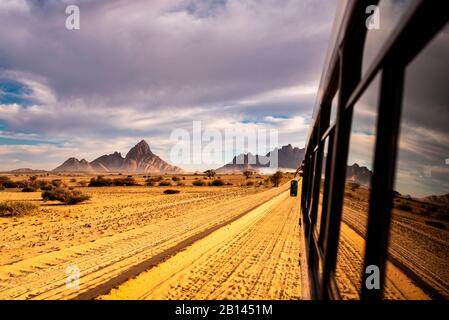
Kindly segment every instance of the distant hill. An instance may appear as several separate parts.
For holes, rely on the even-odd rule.
[[[10,173],[19,174],[32,174],[45,173],[48,171],[44,170],[35,169],[27,168],[18,168],[20,169],[16,169],[9,171]]]
[[[124,162],[124,158],[122,157],[121,153],[117,152],[112,153],[114,154],[104,155],[96,159],[90,163],[91,166],[93,170],[98,171],[117,171],[121,170],[121,168]]]
[[[75,157],[70,158],[52,171],[55,172],[130,172],[143,173],[180,173],[184,171],[180,168],[169,164],[153,153],[145,140],[142,140],[132,148],[129,151],[125,157],[123,158],[121,154],[117,152],[107,155],[103,155],[89,163],[86,159],[79,160]]]
[[[428,196],[422,199],[426,202],[428,202],[444,206],[449,206],[449,192],[448,194],[437,196],[436,195]]]
[[[53,170],[55,172],[78,172],[93,171],[92,167],[88,161],[84,159],[79,160],[76,158],[72,157],[68,159],[64,162],[64,163]]]
[[[284,146],[280,149],[276,148],[268,153],[264,156],[260,155],[253,155],[252,153],[236,155],[231,162],[221,167],[216,169],[216,173],[238,173],[247,170],[259,171],[260,169],[269,168],[270,166],[269,160],[272,152],[278,152],[278,164],[277,168],[282,169],[289,169],[296,170],[301,164],[304,158],[305,149],[293,148],[291,144]]]
[[[367,186],[370,185],[371,180],[372,176],[372,171],[370,171],[367,167],[361,166],[363,167],[359,166],[356,162],[352,166],[347,166],[346,175],[346,179],[359,184]]]

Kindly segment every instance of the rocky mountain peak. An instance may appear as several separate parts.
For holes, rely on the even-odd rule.
[[[145,140],[142,140],[130,149],[125,158],[118,151],[111,154],[101,156],[89,163],[87,160],[83,159],[81,161],[73,157],[65,161],[61,166],[57,167],[54,171],[65,172],[79,172],[83,171],[98,172],[130,172],[147,173],[151,172],[158,173],[181,173],[183,170],[175,166],[170,165],[152,152],[148,144]]]
[[[130,150],[127,154],[125,158],[126,159],[130,159],[138,161],[140,161],[145,158],[149,156],[153,156],[154,155],[151,151],[149,144],[144,140],[142,140],[132,148]]]

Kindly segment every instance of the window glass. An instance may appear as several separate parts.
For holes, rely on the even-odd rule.
[[[338,103],[339,91],[337,91],[332,101],[330,113],[330,125],[333,125],[335,122],[337,113]]]
[[[449,92],[448,88],[449,78],[449,29],[447,25],[410,64],[405,71],[404,92],[395,183],[394,205],[390,230],[390,241],[386,273],[386,287],[384,293],[385,299],[406,299],[449,298]]]
[[[313,157],[313,173],[311,179],[311,184],[309,200],[309,217],[312,218],[312,216],[313,212],[312,212],[314,204],[313,202],[314,200],[314,192],[316,180],[317,171],[318,167],[318,162],[317,151],[315,151]]]
[[[372,25],[373,28],[368,30],[365,43],[362,67],[362,72],[364,75],[373,62],[376,57],[380,52],[388,38],[396,28],[406,12],[417,0],[382,0],[379,2],[377,14],[370,10],[366,14],[367,19],[373,17],[373,23],[377,24],[377,29],[375,25]],[[376,14],[378,19],[376,21]]]
[[[377,114],[380,75],[378,75],[366,90],[359,100],[354,106],[347,166],[343,208],[337,255],[336,276],[337,286],[342,299],[359,299],[362,280],[367,220],[368,213],[376,134]]]
[[[318,206],[317,210],[316,227],[316,231],[319,235],[321,224],[323,205],[323,201],[324,189],[326,173],[326,163],[328,155],[328,146],[329,136],[325,141],[323,145],[323,154],[321,168],[321,176]]]

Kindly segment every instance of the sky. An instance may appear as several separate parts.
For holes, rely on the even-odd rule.
[[[191,130],[193,121],[201,121],[203,128],[228,129],[278,129],[278,144],[304,147],[336,9],[336,1],[322,0],[196,0],[160,0],[138,1],[108,0],[49,1],[0,0],[0,170],[28,167],[39,169],[53,169],[69,157],[86,158],[89,162],[102,155],[118,151],[124,154],[141,139],[145,139],[155,153],[168,160],[173,143],[169,134],[178,128]],[[74,3],[80,7],[80,30],[67,30],[65,7]],[[200,165],[185,165],[184,169],[205,169]],[[228,153],[226,161],[231,160],[233,155]]]
[[[409,64],[405,69],[404,86],[398,144],[394,189],[402,194],[418,198],[434,195],[445,195],[449,193],[449,92],[446,87],[449,82],[449,25],[446,25]],[[354,107],[351,131],[350,146],[348,157],[348,166],[355,163],[373,170],[377,121],[384,121],[377,118],[377,111],[380,75],[377,75]],[[363,74],[367,71],[376,56],[413,1],[392,0],[379,2],[380,22],[380,29],[368,31],[363,58]]]

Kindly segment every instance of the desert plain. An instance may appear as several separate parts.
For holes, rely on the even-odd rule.
[[[0,202],[21,202],[33,204],[34,209],[25,214],[0,217],[0,299],[301,299],[305,298],[304,287],[308,285],[307,275],[301,272],[304,253],[301,240],[300,209],[300,197],[290,197],[289,182],[294,175],[285,173],[279,187],[274,187],[268,176],[256,174],[248,178],[241,174],[228,174],[212,178],[201,174],[150,176],[133,175],[136,186],[89,186],[89,181],[96,176],[83,174],[42,174],[36,178],[50,182],[56,180],[67,189],[81,192],[91,198],[80,203],[70,205],[55,201],[43,201],[40,191],[22,192],[20,188],[0,189]],[[386,277],[385,299],[420,299],[447,298],[449,294],[449,276],[447,265],[449,258],[449,228],[444,216],[426,213],[430,205],[411,199],[397,198],[393,214]],[[346,189],[336,268],[336,285],[343,299],[359,299],[367,220],[366,216],[369,191],[362,186],[350,186]],[[10,180],[19,181],[30,179],[30,175],[9,175]],[[108,179],[120,179],[124,175],[107,175]],[[210,185],[213,180],[223,180],[223,185]],[[151,185],[145,183],[151,177],[159,182]],[[175,190],[167,195],[165,190]]]

